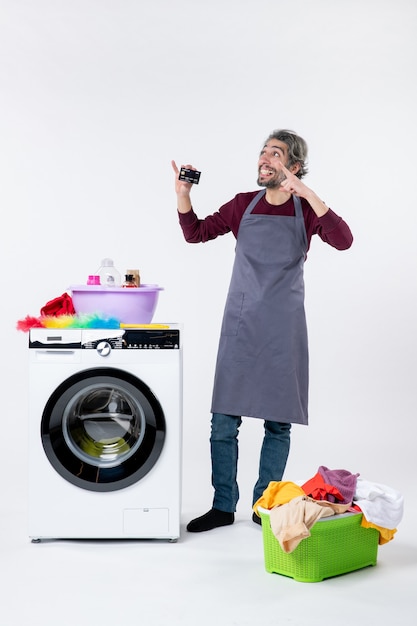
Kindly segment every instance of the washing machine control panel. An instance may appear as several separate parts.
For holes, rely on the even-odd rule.
[[[113,350],[174,350],[180,348],[180,328],[148,329],[140,328],[112,329],[56,329],[36,328],[30,330],[29,343],[29,348],[44,350],[51,352],[55,350],[70,351],[81,349],[96,350],[100,355],[105,356]]]
[[[82,349],[95,349],[101,356],[107,356],[112,349],[143,350],[179,349],[180,345],[180,333],[179,329],[158,330],[136,329],[127,329],[122,333],[112,337],[110,332],[108,337],[101,337],[98,339],[90,339],[82,344]]]

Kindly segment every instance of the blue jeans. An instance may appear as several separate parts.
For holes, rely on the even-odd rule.
[[[237,480],[238,446],[238,433],[242,420],[240,416],[236,416],[214,413],[212,416],[210,441],[212,466],[212,484],[214,488],[213,508],[227,512],[235,512],[237,503],[239,499],[239,490]],[[260,454],[259,471],[259,476],[253,491],[253,504],[260,498],[270,481],[281,481],[289,455],[291,424],[277,422],[265,420],[264,425],[265,432]]]

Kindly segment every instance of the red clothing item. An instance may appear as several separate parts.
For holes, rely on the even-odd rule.
[[[344,502],[344,498],[343,496],[336,487],[325,483],[323,478],[318,471],[315,476],[314,476],[301,486],[306,495],[318,501],[325,500],[331,502]]]
[[[41,309],[41,316],[52,316],[73,315],[76,313],[71,296],[67,293],[63,293],[62,295],[52,300],[47,302]]]
[[[253,198],[260,190],[255,191],[237,194],[234,199],[225,204],[216,212],[203,219],[199,219],[193,210],[185,214],[179,213],[179,221],[186,241],[190,243],[205,242],[232,231],[236,239],[241,219],[246,209]],[[311,238],[314,234],[318,234],[322,240],[338,250],[346,250],[352,245],[353,237],[349,228],[345,221],[330,209],[323,217],[318,218],[306,199],[301,198],[309,249]],[[292,196],[285,204],[276,206],[267,202],[264,195],[254,209],[252,214],[294,216],[295,212]]]

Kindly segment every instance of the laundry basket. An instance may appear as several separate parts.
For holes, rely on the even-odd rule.
[[[379,538],[379,532],[374,528],[365,528],[361,526],[362,513],[347,513],[329,518],[323,518],[315,523],[310,530],[311,535],[301,541],[295,549],[290,554],[283,551],[279,542],[272,532],[270,524],[270,512],[258,506],[258,512],[261,518],[264,549],[265,567],[267,572],[276,573],[290,577],[301,582],[319,582],[326,578],[333,577],[376,564]]]

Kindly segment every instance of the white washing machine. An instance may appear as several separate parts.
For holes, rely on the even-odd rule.
[[[182,359],[181,326],[176,324],[155,325],[144,328],[98,329],[31,329],[29,333],[29,535],[34,542],[46,538],[148,538],[177,540],[180,535],[182,449]]]

